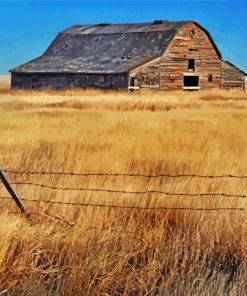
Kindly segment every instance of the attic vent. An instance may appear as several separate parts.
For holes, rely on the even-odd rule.
[[[155,25],[162,24],[163,24],[163,20],[154,20],[153,24]]]
[[[104,26],[108,26],[110,24],[106,23],[99,23],[101,24],[97,24],[97,26],[104,27]]]

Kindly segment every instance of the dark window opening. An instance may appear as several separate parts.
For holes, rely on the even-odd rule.
[[[130,85],[131,87],[135,86],[135,78],[134,77],[130,77]]]
[[[184,76],[184,87],[199,87],[199,76]]]
[[[193,71],[195,71],[195,59],[189,59],[188,62],[188,70]]]
[[[189,48],[189,51],[194,51],[198,52],[198,49],[196,48]]]
[[[214,75],[210,74],[208,76],[208,82],[211,83],[213,82],[213,76]]]

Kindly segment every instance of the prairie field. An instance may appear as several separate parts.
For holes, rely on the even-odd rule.
[[[30,215],[28,220],[19,210],[2,184],[0,184],[0,296],[29,295],[41,296],[114,295],[148,295],[152,296],[169,295],[247,295],[247,92],[234,90],[230,91],[217,90],[194,92],[159,92],[143,91],[139,93],[88,90],[40,91],[9,90],[5,87],[0,90],[0,163],[11,181],[24,202]]]

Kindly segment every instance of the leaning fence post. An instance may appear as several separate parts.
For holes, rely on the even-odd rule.
[[[23,202],[18,194],[14,188],[11,184],[11,183],[4,171],[4,170],[0,165],[0,178],[5,187],[17,205],[22,212],[24,213],[28,216],[27,210]]]

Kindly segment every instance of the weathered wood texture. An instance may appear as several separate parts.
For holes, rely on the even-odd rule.
[[[151,61],[131,71],[130,72],[130,77],[134,77],[135,79],[135,86],[138,86],[144,88],[159,88],[160,86],[160,72],[159,74],[160,57],[156,59]]]
[[[224,61],[222,61],[221,81],[221,86],[223,89],[236,88],[244,89],[245,87],[245,77],[244,73],[235,67],[235,66],[228,62]]]
[[[200,89],[205,89],[218,87],[219,89],[221,83],[220,79],[221,71],[221,60],[214,46],[205,31],[194,23],[189,23],[178,31],[168,48],[162,57],[160,63],[160,85],[161,89],[172,90],[179,89],[183,89],[183,79],[184,75],[199,75],[199,83]],[[188,71],[188,59],[195,59],[195,71]],[[212,75],[212,82],[209,82],[209,75]]]

